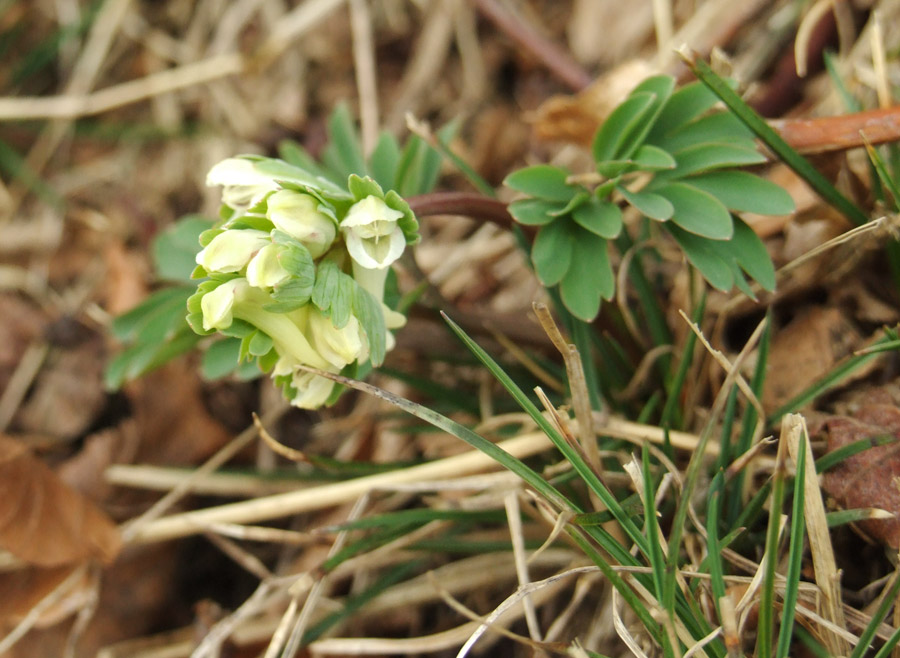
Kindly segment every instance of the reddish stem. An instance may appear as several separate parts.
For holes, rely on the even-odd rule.
[[[417,216],[446,215],[460,215],[492,222],[506,228],[513,227],[514,221],[507,209],[507,205],[500,201],[477,193],[459,192],[438,192],[406,198],[410,207]]]
[[[769,120],[770,125],[779,132],[784,140],[801,153],[814,153],[850,149],[864,146],[863,134],[872,145],[900,140],[900,105],[890,108],[869,110],[847,115],[806,119],[791,119]]]

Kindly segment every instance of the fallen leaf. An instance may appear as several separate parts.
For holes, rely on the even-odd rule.
[[[48,567],[60,566],[96,558],[108,563],[116,557],[121,547],[121,540],[118,529],[111,519],[91,501],[68,486],[47,466],[30,452],[21,442],[0,434],[0,546],[28,563]]]
[[[768,367],[762,399],[765,410],[773,410],[792,399],[830,371],[836,363],[860,344],[861,337],[850,321],[837,308],[823,308],[815,307],[795,318],[780,331],[774,334],[768,361]]]
[[[60,348],[52,350],[34,385],[34,389],[16,416],[16,427],[22,431],[51,435],[63,441],[81,436],[94,422],[106,403],[107,395],[103,388],[102,375],[103,368],[102,341],[95,335],[71,348]]]
[[[894,479],[900,476],[900,442],[870,448],[848,458],[824,474],[821,487],[843,508],[879,508],[895,514],[900,514],[900,491]],[[891,404],[868,404],[858,408],[849,416],[839,415],[827,417],[811,427],[815,439],[825,438],[829,452],[859,440],[888,436],[900,439],[900,408]],[[900,520],[895,518],[864,521],[857,526],[869,536],[895,549],[900,548]]]
[[[193,465],[208,457],[225,444],[231,437],[222,425],[209,414],[204,403],[204,388],[194,366],[184,359],[178,359],[127,385],[124,390],[130,401],[140,436],[140,444],[135,461],[160,465]]]

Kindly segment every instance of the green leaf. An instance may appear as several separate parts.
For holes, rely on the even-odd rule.
[[[157,342],[146,343],[140,342],[118,354],[107,366],[104,373],[104,386],[109,390],[117,390],[125,382],[136,378],[160,366],[195,347],[203,337],[191,331],[187,329],[175,334],[171,339],[161,343]]]
[[[198,216],[188,216],[179,220],[159,234],[153,241],[152,246],[153,259],[157,275],[163,280],[186,281],[191,281],[191,274],[196,266],[195,258],[201,249],[199,239],[200,234],[211,227],[212,221]]]
[[[517,170],[504,179],[504,184],[513,189],[533,197],[566,203],[575,195],[579,188],[568,184],[565,180],[569,177],[569,172],[561,168],[548,165],[537,165]]]
[[[115,318],[110,327],[114,336],[123,341],[133,341],[148,323],[158,314],[170,314],[183,315],[186,302],[195,292],[195,288],[186,286],[164,288],[150,295],[136,307],[122,315]]]
[[[322,160],[344,178],[352,174],[364,176],[368,173],[356,127],[346,103],[340,103],[331,114],[328,121],[327,128],[329,139],[329,143],[322,155]]]
[[[259,330],[250,338],[248,349],[250,354],[258,357],[266,354],[274,347],[274,341],[269,335],[260,330]]]
[[[351,294],[353,314],[357,319],[366,335],[370,354],[370,360],[373,366],[380,366],[384,360],[386,348],[386,329],[384,321],[384,315],[380,303],[367,291],[350,278],[347,277],[353,285]]]
[[[658,138],[671,133],[710,109],[718,102],[718,98],[700,82],[694,82],[679,89],[673,93],[659,115],[648,137],[647,142],[656,143]]]
[[[369,168],[375,181],[384,189],[391,189],[395,187],[396,175],[400,160],[400,148],[395,138],[389,133],[385,131],[380,133],[378,141],[369,159]]]
[[[333,261],[323,261],[319,266],[315,284],[312,291],[311,301],[327,316],[331,318],[332,324],[339,329],[344,327],[348,323],[354,301],[354,289],[357,285],[353,278],[343,273]]]
[[[650,144],[645,143],[638,148],[632,157],[632,161],[643,171],[656,171],[661,170],[674,169],[678,164],[671,154],[664,150]]]
[[[645,142],[647,136],[652,129],[659,115],[667,103],[675,86],[675,80],[673,76],[667,75],[657,75],[645,79],[632,91],[630,95],[645,93],[650,93],[655,96],[650,108],[642,116],[640,121],[630,127],[625,146],[619,155],[624,158],[631,158],[636,149]]]
[[[774,129],[740,98],[705,62],[698,60],[687,63],[696,76],[717,95],[742,123],[757,136],[783,161],[809,184],[823,199],[856,224],[865,224],[869,220],[864,212],[842,194],[817,170],[782,138]]]
[[[330,307],[331,301],[337,292],[338,280],[341,273],[339,268],[335,262],[328,260],[319,263],[315,282],[311,297],[312,302],[321,310],[324,312]]]
[[[601,298],[611,299],[615,290],[615,280],[609,260],[606,241],[591,232],[578,228],[573,237],[572,261],[566,274],[560,284],[560,294],[567,309],[576,317],[586,322],[592,321],[599,313]]]
[[[213,343],[204,353],[201,360],[201,376],[207,380],[215,380],[226,376],[233,372],[239,364],[239,357],[241,340],[234,338],[224,338]]]
[[[616,188],[630,205],[649,218],[659,221],[665,221],[671,218],[675,210],[673,204],[666,198],[657,193],[649,192],[629,192],[623,185]]]
[[[384,193],[382,189],[375,180],[367,176],[361,177],[355,174],[351,174],[348,178],[347,187],[354,200],[358,201],[370,196],[374,196],[380,199],[384,199]]]
[[[623,225],[621,209],[615,203],[593,197],[589,200],[577,207],[572,214],[574,221],[583,228],[605,239],[615,239],[620,233]]]
[[[775,290],[776,280],[774,266],[763,242],[755,232],[740,218],[734,217],[734,237],[722,245],[740,267],[746,273],[768,291]]]
[[[708,142],[686,147],[674,153],[677,167],[673,174],[680,177],[708,170],[752,165],[766,162],[766,157],[754,148],[746,148],[720,142]]]
[[[544,286],[549,287],[558,284],[569,268],[573,246],[572,223],[566,220],[559,220],[541,227],[535,238],[532,248],[531,255],[538,278]]]
[[[693,145],[712,142],[727,142],[752,148],[754,144],[751,133],[738,119],[728,112],[716,112],[701,117],[685,125],[666,136],[658,138],[652,144],[672,153]]]
[[[336,186],[342,186],[347,178],[341,176],[336,172],[322,165],[316,160],[299,144],[292,140],[282,140],[278,145],[277,149],[280,158],[290,165],[305,171],[309,172],[315,176],[325,179]]]
[[[629,137],[652,108],[656,95],[650,92],[644,92],[631,95],[614,109],[600,127],[593,141],[592,150],[595,161],[599,164],[610,160],[621,159],[623,155],[627,156],[629,148],[638,145],[629,143]]]
[[[681,229],[677,226],[670,223],[665,226],[679,245],[690,263],[695,267],[713,287],[726,292],[732,288],[734,282],[730,264],[721,256],[720,244]]]
[[[406,240],[407,244],[416,244],[420,238],[418,231],[419,227],[418,221],[415,215],[412,211],[407,201],[400,196],[395,190],[388,190],[384,197],[384,200],[387,206],[403,213],[403,217],[398,220],[398,224],[403,232]]]
[[[555,219],[553,213],[562,209],[563,206],[557,202],[553,202],[540,199],[525,199],[509,203],[508,210],[517,222],[526,225],[534,225],[538,226],[550,223]]]
[[[694,176],[684,181],[714,196],[732,211],[749,212],[766,215],[777,215],[793,213],[795,209],[793,198],[782,188],[776,184],[747,172],[737,171],[717,171]]]
[[[656,191],[672,203],[674,210],[671,221],[685,229],[698,235],[712,239],[727,240],[733,235],[733,224],[730,212],[720,201],[710,194],[683,182],[676,182],[668,184]]]

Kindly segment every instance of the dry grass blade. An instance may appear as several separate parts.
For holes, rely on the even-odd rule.
[[[809,467],[805,472],[804,491],[804,509],[816,581],[822,593],[822,615],[836,626],[842,629],[846,627],[840,588],[840,573],[837,568],[826,517],[824,505],[815,469]],[[782,441],[786,441],[792,458],[796,462],[801,438],[805,438],[806,464],[814,464],[814,459],[808,437],[805,421],[801,415],[789,414],[782,421]],[[830,631],[825,636],[827,648],[834,655],[848,655],[849,645],[844,637]]]

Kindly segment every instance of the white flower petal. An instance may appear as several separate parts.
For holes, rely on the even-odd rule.
[[[292,236],[306,246],[313,258],[317,258],[325,253],[331,246],[336,236],[336,228],[333,219],[318,211],[319,201],[313,196],[289,190],[278,190],[267,199],[267,216],[277,228]]]
[[[331,319],[316,310],[311,310],[309,317],[309,327],[313,345],[322,357],[339,370],[345,366],[357,360],[364,350],[364,344],[361,334],[361,327],[356,317],[352,316],[344,327],[339,329],[334,326]]]
[[[260,249],[247,265],[246,277],[250,285],[259,288],[267,288],[276,286],[290,278],[290,273],[281,266],[278,256],[280,250],[278,246],[273,244],[269,244]]]
[[[334,386],[333,381],[312,373],[301,371],[296,371],[293,376],[292,385],[298,391],[290,403],[294,406],[306,409],[316,409],[324,405],[331,393]]]
[[[200,301],[203,320],[203,328],[207,331],[214,329],[220,330],[227,329],[232,323],[233,319],[232,310],[237,297],[247,288],[247,281],[241,277],[223,283],[203,296]]]
[[[341,229],[348,229],[357,227],[374,226],[368,230],[386,231],[380,234],[385,234],[394,227],[381,228],[386,224],[393,224],[403,217],[403,212],[391,208],[380,198],[373,196],[369,196],[352,205],[341,224]]]
[[[278,185],[271,176],[258,172],[254,162],[245,158],[228,158],[212,167],[207,175],[206,182],[207,186],[223,185],[223,203],[235,209],[245,209],[259,201],[267,192],[277,189]]]
[[[210,272],[227,273],[240,271],[250,260],[255,253],[271,242],[269,234],[265,232],[251,229],[233,229],[225,231],[214,237],[210,243],[196,255],[196,262]]]
[[[402,230],[396,225],[391,233],[384,236],[369,238],[362,236],[355,230],[348,231],[345,236],[347,248],[353,260],[363,267],[370,269],[384,269],[388,267],[400,257],[405,249],[406,243]]]

